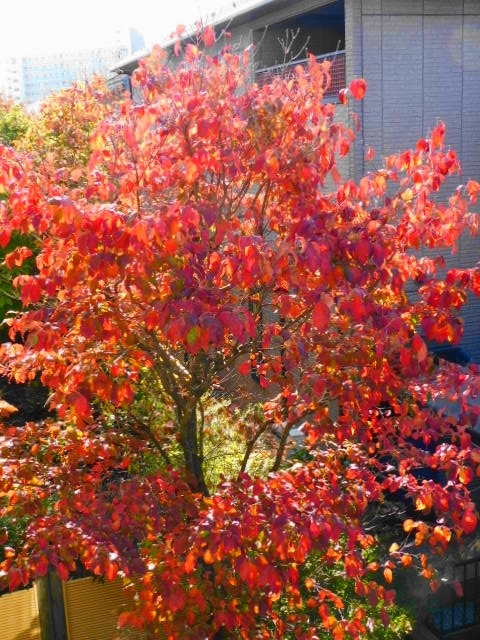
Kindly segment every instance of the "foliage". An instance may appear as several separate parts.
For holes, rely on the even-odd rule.
[[[14,146],[20,144],[28,128],[30,120],[28,116],[21,105],[8,101],[0,100],[0,144],[8,146]],[[0,267],[0,318],[3,318],[7,310],[20,308],[19,299],[12,285],[12,278],[21,271],[17,268],[18,273],[12,272],[8,269]],[[11,240],[8,247],[0,249],[0,263],[4,260],[6,255],[16,248],[26,245],[31,248],[33,243],[32,239],[26,238],[16,232]],[[27,268],[27,272],[32,272],[31,263]]]
[[[384,599],[379,599],[376,593],[372,592],[367,602],[356,594],[354,580],[345,578],[342,566],[326,566],[314,552],[300,568],[300,578],[305,628],[311,627],[317,628],[318,638],[324,640],[332,636],[328,631],[322,631],[322,614],[328,606],[328,614],[337,619],[354,617],[358,610],[363,611],[365,618],[365,626],[368,631],[368,638],[380,640],[395,640],[403,638],[412,630],[414,619],[411,611],[394,603],[395,591],[386,584],[386,588],[380,592]],[[291,613],[289,601],[283,596],[275,606],[286,620]],[[377,561],[378,549],[374,548],[365,552],[371,566]],[[286,635],[285,640],[296,637]]]
[[[467,489],[480,461],[466,429],[477,418],[467,396],[479,392],[478,371],[432,361],[425,340],[457,342],[463,331],[458,312],[469,295],[480,293],[478,268],[450,270],[442,280],[442,259],[422,257],[425,248],[453,252],[461,233],[477,230],[477,216],[470,211],[480,187],[471,180],[442,204],[438,190],[459,167],[455,152],[445,149],[443,124],[409,151],[387,158],[384,165],[355,183],[341,180],[335,159],[348,153],[355,134],[335,121],[335,106],[322,101],[329,79],[329,65],[314,61],[265,87],[248,84],[248,55],[235,56],[228,48],[213,58],[207,54],[215,38],[211,27],[201,33],[206,49],[190,43],[175,69],[164,66],[164,54],[156,49],[134,79],[145,100],[139,106],[126,97],[118,110],[108,107],[86,147],[87,131],[73,119],[70,130],[83,141],[79,156],[73,146],[50,161],[50,137],[38,134],[39,154],[0,150],[0,185],[6,197],[1,210],[1,246],[7,246],[14,232],[37,239],[36,272],[14,278],[25,309],[8,320],[11,342],[1,346],[0,359],[5,375],[20,383],[42,376],[56,418],[2,429],[1,516],[30,518],[22,542],[6,549],[1,574],[11,590],[54,565],[64,580],[80,561],[91,572],[113,580],[119,573],[142,576],[136,610],[122,612],[118,625],[144,628],[154,637],[319,638],[365,638],[394,612],[393,572],[396,564],[416,566],[433,583],[434,575],[424,545],[443,554],[449,541],[473,532],[478,520]],[[406,493],[418,513],[404,522],[404,535],[376,562],[369,559],[378,542],[363,520],[369,505],[401,490]],[[289,463],[286,456],[291,431],[302,426],[310,452],[303,462]],[[433,402],[458,398],[464,412],[457,422],[433,408]],[[234,452],[223,468],[209,466],[208,447],[218,441],[218,451]],[[414,471],[422,466],[445,473],[448,484],[420,480]],[[356,78],[341,99],[364,97],[366,82]],[[18,247],[6,256],[7,265],[21,267],[29,251]],[[212,416],[205,405],[214,400],[229,408],[228,419]],[[256,455],[258,445],[271,473],[265,475]],[[65,102],[61,95],[49,108],[63,113]],[[265,438],[272,444],[271,459],[263,454]],[[324,185],[329,176],[338,183],[330,193]],[[417,300],[409,301],[406,291],[417,286]],[[315,616],[305,612],[315,598]]]
[[[82,180],[83,173],[82,169],[88,161],[91,152],[90,139],[95,129],[113,110],[116,102],[114,96],[107,91],[104,79],[100,77],[96,77],[85,83],[75,83],[72,87],[62,90],[41,105],[39,113],[31,117],[21,140],[17,143],[17,147],[34,155],[40,170],[57,182],[70,181],[70,187]]]
[[[21,106],[7,102],[0,104],[0,142],[5,145],[12,146],[29,153],[28,163],[34,162],[37,169],[40,188],[49,189],[48,183],[58,184],[65,181],[70,187],[79,186],[84,183],[84,168],[90,155],[90,137],[97,126],[115,107],[115,98],[106,91],[104,80],[100,78],[95,78],[87,84],[75,84],[71,88],[60,91],[53,99],[42,104],[38,114],[27,116]],[[4,228],[0,238],[0,316],[2,320],[8,310],[18,309],[21,305],[18,293],[12,285],[14,278],[22,274],[31,274],[35,273],[36,235],[14,232],[11,238],[9,232]],[[24,251],[20,259],[15,260],[20,264],[3,266],[4,257],[9,254],[15,255],[15,249],[25,247],[31,252],[29,258]]]
[[[14,278],[22,274],[31,274],[35,272],[35,265],[32,251],[35,249],[35,241],[32,237],[16,232],[14,232],[7,246],[0,249],[0,318],[3,319],[8,311],[17,310],[21,308],[21,301],[17,290],[13,285]],[[14,264],[7,266],[4,261],[7,255],[12,255],[16,249],[20,249],[23,247],[27,248],[27,252],[23,251],[22,261],[21,267]],[[31,252],[28,258],[25,256],[29,250]],[[7,338],[7,334],[3,332],[3,339]]]
[[[0,100],[0,144],[11,146],[18,142],[25,134],[27,130],[29,122],[29,118],[21,105],[8,101]]]

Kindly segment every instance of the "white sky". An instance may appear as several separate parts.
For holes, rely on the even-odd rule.
[[[0,34],[0,58],[24,53],[45,52],[59,52],[63,50],[102,46],[114,27],[134,27],[140,31],[145,38],[147,46],[166,39],[177,24],[191,25],[200,18],[206,20],[212,10],[229,4],[230,0],[2,0],[0,10],[1,29]]]

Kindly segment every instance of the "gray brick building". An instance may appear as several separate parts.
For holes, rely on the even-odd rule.
[[[346,64],[346,78],[366,77],[369,91],[359,109],[362,126],[361,139],[351,160],[350,171],[356,179],[365,172],[364,149],[369,146],[374,147],[379,158],[414,145],[417,139],[426,135],[439,119],[447,125],[446,143],[458,152],[464,173],[458,180],[480,179],[480,0],[345,0]],[[480,300],[474,299],[464,308],[465,333],[462,345],[476,362],[480,362]],[[480,240],[463,237],[457,255],[447,259],[447,266],[467,267],[475,265],[480,260]],[[451,180],[449,186],[451,190],[457,185]]]

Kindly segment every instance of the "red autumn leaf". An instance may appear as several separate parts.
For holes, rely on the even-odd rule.
[[[353,97],[357,100],[362,100],[364,97],[367,89],[367,85],[366,81],[362,78],[358,79],[354,79],[349,85],[349,89]]]
[[[330,320],[330,312],[328,306],[324,302],[320,301],[314,305],[312,313],[312,321],[313,325],[317,330],[322,331],[326,330],[328,328]]]
[[[3,249],[7,247],[11,239],[12,231],[8,229],[0,229],[0,247]]]
[[[10,269],[14,267],[21,267],[25,260],[32,256],[32,250],[28,247],[17,247],[15,250],[9,253],[5,257],[5,262],[8,268]]]
[[[202,40],[206,48],[212,47],[215,43],[215,34],[213,26],[209,25],[203,29],[202,34]]]
[[[461,519],[461,526],[464,532],[468,535],[472,534],[476,530],[477,526],[477,517],[473,511],[465,511]]]
[[[427,348],[425,343],[421,337],[416,333],[412,341],[412,346],[413,350],[416,354],[419,362],[423,362],[427,356]]]
[[[19,569],[11,568],[8,573],[8,587],[11,592],[15,590],[22,585],[23,580],[22,579],[22,575]]]
[[[390,617],[387,612],[383,607],[380,612],[380,616],[384,626],[387,627],[389,626],[390,622]]]
[[[342,105],[346,105],[348,101],[347,91],[344,87],[343,89],[340,89],[338,96],[339,96],[339,100]]]
[[[462,598],[464,596],[464,592],[462,583],[458,580],[454,580],[453,583],[452,583],[458,598]]]
[[[166,598],[166,603],[169,610],[173,613],[180,610],[183,610],[187,601],[187,597],[185,591],[180,587],[174,585],[171,589]]]
[[[252,372],[251,371],[252,369],[250,360],[246,360],[248,361],[243,362],[238,368],[239,373],[242,375],[247,375]]]
[[[62,562],[59,562],[56,567],[58,575],[62,581],[66,581],[69,577],[70,573],[66,564]]]
[[[472,204],[476,203],[478,198],[478,194],[480,193],[480,183],[477,183],[479,182],[473,180],[469,180],[467,184],[466,190]]]
[[[35,569],[36,574],[40,576],[45,576],[48,572],[49,567],[49,563],[47,557],[44,555],[42,555],[36,564]]]
[[[364,238],[359,240],[355,243],[354,250],[354,254],[356,258],[361,265],[365,265],[368,261],[370,256],[371,248],[371,243],[366,239]]]
[[[131,612],[126,611],[121,613],[118,617],[117,621],[117,625],[119,628],[123,628],[131,623],[132,616]]]
[[[20,276],[14,279],[13,283],[15,287],[20,287],[22,302],[24,306],[38,302],[42,295],[42,288],[38,279],[32,276]]]
[[[433,148],[442,148],[444,143],[445,133],[446,130],[445,125],[442,121],[433,129],[431,136],[431,141]]]
[[[77,417],[83,420],[89,418],[91,412],[90,405],[86,397],[82,394],[76,394],[73,403],[74,410]]]

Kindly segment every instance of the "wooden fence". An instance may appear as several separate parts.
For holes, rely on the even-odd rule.
[[[41,637],[40,632],[39,611],[36,587],[33,587],[16,592],[4,594],[0,598],[0,634],[1,640],[40,640]]]
[[[127,601],[121,579],[110,582],[100,582],[88,577],[69,581],[62,583],[67,635],[68,640],[111,640],[118,637],[127,640],[143,640],[144,636],[139,632],[132,630],[117,632],[117,619],[119,610]]]

